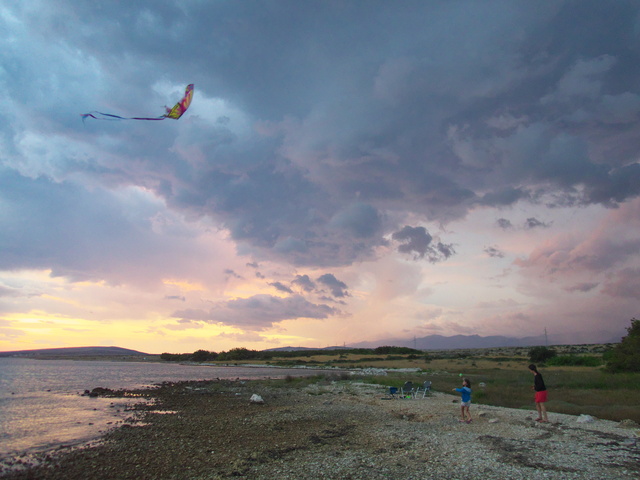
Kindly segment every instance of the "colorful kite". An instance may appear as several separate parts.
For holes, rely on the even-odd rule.
[[[163,120],[166,118],[179,119],[187,110],[191,102],[194,91],[194,84],[190,84],[186,88],[183,98],[171,109],[166,106],[166,112],[164,115],[157,117],[126,117],[94,111],[86,114],[81,114],[83,121],[88,117],[100,120],[112,120],[116,119],[129,120]]]

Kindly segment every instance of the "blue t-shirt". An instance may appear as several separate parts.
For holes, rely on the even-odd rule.
[[[464,386],[464,387],[454,389],[456,390],[456,391],[461,393],[461,401],[464,402],[469,402],[471,399],[471,394],[472,390],[468,387]]]

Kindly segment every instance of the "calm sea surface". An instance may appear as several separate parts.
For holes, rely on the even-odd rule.
[[[36,360],[17,358],[0,358],[0,458],[22,453],[45,451],[61,445],[71,445],[86,442],[98,437],[126,416],[124,400],[108,398],[93,398],[81,396],[84,391],[99,387],[115,389],[127,389],[153,385],[165,381],[200,380],[229,378],[254,379],[310,375],[309,370],[269,368],[196,366],[160,363],[56,360]]]

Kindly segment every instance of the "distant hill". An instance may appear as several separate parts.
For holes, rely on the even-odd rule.
[[[569,337],[558,335],[522,337],[522,338],[499,336],[460,335],[450,336],[433,335],[424,337],[408,339],[390,339],[371,342],[362,342],[351,344],[349,348],[375,348],[379,346],[394,346],[415,348],[419,350],[447,350],[477,348],[524,347],[555,345],[597,344],[606,343],[620,343],[620,337],[613,338],[604,334],[600,339],[585,337],[576,334]]]
[[[285,347],[272,348],[263,350],[264,351],[282,352],[297,351],[308,351],[329,350],[348,350],[354,347],[336,346],[332,346],[320,348],[298,347],[287,346]]]
[[[547,346],[558,345],[606,344],[620,342],[621,337],[613,337],[604,332],[588,335],[576,333],[569,336],[565,335],[532,336],[519,338],[515,337],[499,336],[461,335],[450,336],[434,335],[416,338],[395,338],[353,343],[346,346],[333,346],[321,348],[295,347],[291,346],[267,349],[263,351],[281,352],[319,350],[339,350],[359,348],[375,348],[383,346],[390,346],[414,348],[418,350],[447,350],[487,348]]]
[[[111,346],[108,347],[96,346],[90,347],[78,347],[58,348],[42,349],[0,352],[0,357],[13,357],[17,356],[22,357],[51,356],[62,356],[66,357],[81,356],[144,356],[148,354],[134,350]]]

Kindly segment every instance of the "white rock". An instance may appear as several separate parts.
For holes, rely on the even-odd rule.
[[[499,422],[500,421],[496,418],[493,418],[489,420],[488,423],[494,424]]]
[[[261,396],[257,394],[253,394],[250,399],[250,402],[253,403],[260,404],[264,404],[264,400]]]
[[[577,420],[577,423],[591,423],[595,422],[595,418],[589,415],[583,414],[579,416]]]

